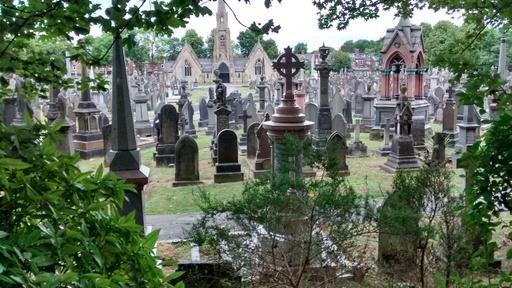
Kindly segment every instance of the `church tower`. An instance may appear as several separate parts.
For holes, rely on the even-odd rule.
[[[230,30],[228,24],[228,16],[224,0],[218,0],[218,6],[216,16],[216,27],[213,32],[214,38],[213,63],[213,69],[219,69],[220,77],[224,83],[230,83],[230,72],[234,72],[234,68],[232,56],[231,40],[230,35]]]

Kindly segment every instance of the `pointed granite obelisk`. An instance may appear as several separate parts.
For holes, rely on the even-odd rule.
[[[130,191],[126,191],[126,199],[124,205],[121,210],[121,214],[127,214],[135,210],[137,223],[144,226],[143,200],[142,193],[144,187],[148,182],[149,168],[140,164],[140,151],[137,147],[135,135],[134,124],[130,100],[125,62],[120,36],[116,35],[113,47],[112,80],[112,114],[111,149],[108,153],[110,166],[110,170],[120,178],[129,183],[134,184],[137,192]]]

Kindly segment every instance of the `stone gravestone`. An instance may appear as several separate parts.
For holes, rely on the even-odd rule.
[[[340,176],[346,176],[350,174],[346,161],[347,151],[348,149],[345,138],[341,134],[337,132],[333,132],[329,138],[328,138],[326,147],[328,156],[330,161],[336,161],[336,173]]]
[[[356,121],[354,129],[354,141],[350,146],[348,151],[348,155],[355,157],[364,157],[368,156],[367,153],[367,147],[360,139],[360,133],[361,119],[357,118]]]
[[[68,118],[67,109],[67,100],[61,92],[57,97],[56,108],[57,108],[57,112],[55,121],[63,121],[59,130],[59,133],[63,136],[61,139],[57,139],[57,151],[65,155],[70,155],[74,154],[73,140],[72,135],[74,123]],[[108,118],[104,115],[106,119],[102,120],[108,124]]]
[[[309,121],[314,122],[314,127],[313,125],[312,131],[317,131],[318,128],[317,121],[319,110],[318,106],[316,104],[310,103],[306,103],[305,108],[305,112],[306,120]]]
[[[442,133],[439,132],[434,134],[433,138],[433,142],[432,155],[431,161],[435,163],[440,164],[444,163],[446,159],[446,155],[445,148],[446,148],[445,144],[445,140],[446,136]]]
[[[252,158],[256,157],[256,155],[258,147],[258,140],[256,135],[256,131],[259,126],[259,122],[255,122],[248,126],[247,133],[247,158],[251,159]]]
[[[207,129],[205,133],[207,135],[214,135],[216,131],[216,117],[215,112],[216,108],[214,103],[211,101],[210,100],[207,104],[208,122]]]
[[[198,123],[199,128],[206,128],[208,125],[209,118],[208,111],[207,102],[205,98],[203,97],[200,102],[199,105],[199,114],[200,112],[199,125]]]
[[[264,120],[259,126],[256,132],[257,140],[258,138],[258,146],[254,168],[253,172],[254,178],[258,178],[270,171],[272,165],[271,160],[271,150],[270,139],[267,134],[267,130],[263,126],[263,122],[268,121],[270,121],[270,115],[266,114]]]
[[[395,114],[395,131],[391,146],[391,150],[385,163],[379,167],[388,172],[393,173],[399,170],[414,170],[419,168],[419,163],[414,150],[414,141],[411,134],[413,118],[413,113],[410,102],[406,96],[407,88],[404,86],[401,87],[401,100],[398,102]]]
[[[218,141],[217,143],[219,133],[224,130],[229,128],[229,115],[231,114],[231,110],[230,110],[225,106],[221,106],[215,111],[216,119],[216,132],[215,134],[217,137],[213,139],[211,147],[211,154],[212,162],[213,164],[217,163]]]
[[[448,94],[448,98],[446,99],[445,106],[443,110],[443,124],[442,122],[443,132],[449,139],[448,144],[453,147],[458,134],[456,125],[457,121],[456,109],[455,107],[456,103],[453,97],[455,90],[451,87],[447,90]]]
[[[476,109],[475,105],[464,105],[463,110],[463,118],[462,122],[458,124],[459,130],[459,136],[456,143],[455,148],[456,152],[459,153],[466,151],[468,147],[474,144],[480,135],[480,127],[481,123],[480,116]]]
[[[335,132],[339,133],[340,135],[346,139],[350,139],[351,137],[351,135],[347,127],[347,124],[342,114],[338,114],[334,116],[333,121],[332,131]]]
[[[391,135],[390,131],[391,127],[391,123],[390,118],[385,118],[384,130],[383,141],[384,139],[384,144],[378,149],[378,153],[382,156],[388,156],[390,152],[391,149],[390,144],[390,139]]]
[[[346,123],[350,125],[353,124],[352,115],[352,101],[349,99],[345,99],[345,108],[343,112],[343,115],[346,121]]]
[[[178,139],[178,128],[179,114],[176,109],[172,104],[165,104],[162,108],[158,116],[160,125],[160,135],[158,135],[158,142],[156,146],[156,153],[154,156],[157,166],[168,166],[174,164],[175,158],[175,145]]]
[[[265,107],[264,111],[262,115],[263,118],[265,116],[263,115],[270,114],[268,115],[273,115],[275,114],[275,110],[272,104],[271,103],[267,103],[267,105]],[[261,120],[263,120],[262,118]]]
[[[425,150],[425,118],[422,116],[413,116],[412,121],[412,135],[414,142],[414,148],[418,150]]]
[[[243,132],[240,138],[240,140],[239,151],[240,155],[245,155],[247,150],[247,136],[248,120],[249,120],[253,117],[247,113],[247,110],[244,110],[242,114],[238,117],[242,120],[243,124]]]
[[[148,102],[149,98],[147,94],[143,91],[141,85],[138,85],[137,92],[133,98],[134,105],[135,111],[135,128],[137,135],[145,137],[152,136],[153,132],[153,128],[149,119],[148,110]]]
[[[216,170],[214,176],[214,183],[221,183],[243,181],[243,174],[241,171],[241,166],[238,160],[238,149],[237,136],[234,131],[229,129],[225,129],[220,132],[217,137],[217,161],[215,166]]]
[[[192,104],[189,100],[183,108],[183,110],[186,120],[186,128],[185,133],[188,135],[193,136],[191,137],[196,138],[198,137],[196,131],[193,119],[194,113],[194,109]]]
[[[199,176],[199,153],[198,146],[193,137],[189,135],[182,135],[176,144],[175,153],[175,180],[172,185],[174,187],[192,185],[197,185],[202,183]]]
[[[101,132],[102,132],[104,147],[104,155],[105,155],[104,160],[104,164],[107,168],[109,166],[108,159],[106,156],[108,155],[108,153],[111,149],[111,138],[112,126],[111,124],[107,124],[103,126]]]
[[[253,102],[249,102],[246,107],[247,114],[251,117],[246,121],[248,121],[247,124],[249,126],[253,123],[258,122],[258,116],[256,106]]]

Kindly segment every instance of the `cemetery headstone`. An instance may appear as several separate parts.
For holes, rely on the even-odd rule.
[[[217,160],[215,168],[214,181],[216,183],[221,183],[243,181],[243,174],[241,171],[241,166],[238,160],[238,149],[237,136],[234,131],[229,129],[225,129],[220,132],[217,137],[217,145],[218,149],[217,156]]]
[[[199,105],[200,118],[199,119],[199,125],[198,123],[199,128],[206,128],[208,125],[209,119],[209,115],[208,111],[207,102],[205,98],[203,97],[200,102]]]
[[[256,155],[258,147],[258,142],[256,134],[256,130],[257,130],[259,126],[259,122],[255,122],[250,125],[249,126],[247,130],[247,158],[251,159],[252,158],[256,157]]]
[[[158,116],[160,125],[160,135],[157,141],[155,159],[157,166],[166,166],[173,165],[175,160],[175,145],[178,140],[179,134],[178,128],[179,114],[176,109],[172,104],[165,104],[162,108]]]
[[[328,138],[326,146],[327,150],[327,156],[332,157],[331,161],[335,161],[336,165],[336,173],[340,176],[346,176],[350,174],[348,166],[346,162],[347,151],[348,149],[345,138],[341,134],[337,132],[333,132],[329,138]]]
[[[263,122],[268,121],[270,121],[270,115],[266,113],[264,120],[259,126],[256,132],[256,136],[258,140],[258,146],[255,163],[253,173],[255,179],[269,172],[271,168],[271,150],[270,139],[267,134],[267,130],[263,127]]]
[[[391,130],[391,123],[390,118],[386,118],[385,120],[384,129],[384,137],[383,135],[384,145],[379,148],[378,153],[382,156],[388,156],[391,150],[390,141],[391,133],[390,128]]]
[[[349,147],[348,151],[348,155],[349,155],[353,157],[367,157],[367,146],[361,141],[360,136],[361,119],[357,118],[355,122],[354,133],[354,141]]]
[[[199,153],[198,146],[193,137],[189,135],[182,135],[176,144],[175,169],[175,179],[173,183],[173,187],[192,185],[196,185],[201,184],[199,172]]]
[[[414,148],[418,150],[424,150],[426,149],[425,144],[425,117],[423,116],[413,116],[412,121],[412,135],[414,142]]]

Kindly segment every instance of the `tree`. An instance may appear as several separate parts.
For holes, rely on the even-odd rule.
[[[341,46],[339,50],[345,52],[349,53],[353,53],[355,48],[353,40],[347,40],[349,41],[345,41],[342,46]]]
[[[205,57],[208,58],[213,58],[214,42],[214,36],[213,32],[215,32],[212,30],[209,36],[206,38],[205,43],[206,47],[205,48]]]
[[[253,32],[249,29],[244,30],[246,31],[241,31],[238,36],[237,38],[239,45],[241,54],[246,57],[248,57],[254,46],[258,41],[259,38],[258,35]]]
[[[296,44],[293,49],[293,53],[298,54],[304,54],[308,52],[308,48],[306,43],[302,42],[300,42]]]
[[[156,47],[156,51],[157,55],[161,55],[164,59],[171,60],[175,60],[179,54],[183,47],[180,39],[176,37],[159,37],[157,43]]]
[[[271,39],[267,39],[269,40],[264,40],[260,42],[263,48],[271,60],[272,59],[276,59],[279,55],[279,51],[276,44],[275,40]]]
[[[132,286],[143,287],[166,287],[166,278],[151,253],[158,238],[158,231],[142,237],[143,228],[135,223],[133,213],[127,216],[121,216],[117,208],[124,204],[124,191],[133,188],[112,174],[105,174],[101,166],[94,172],[83,172],[77,167],[78,155],[70,156],[57,154],[54,140],[61,136],[58,132],[60,125],[47,126],[39,123],[28,122],[25,127],[7,127],[0,124],[0,193],[0,287],[91,287],[95,286],[114,287]],[[16,139],[16,145],[12,144],[12,139]]]
[[[333,66],[333,70],[338,72],[343,69],[350,69],[351,67],[351,59],[350,54],[341,50],[334,52],[331,57],[331,65]]]
[[[508,29],[512,20],[512,8],[507,0],[487,1],[419,0],[373,0],[361,2],[349,0],[332,1],[324,0],[315,0],[314,4],[319,9],[319,27],[324,28],[335,27],[339,29],[345,29],[350,22],[356,19],[368,20],[378,18],[381,10],[395,10],[397,16],[410,16],[417,10],[427,7],[437,11],[444,9],[449,13],[456,12],[464,14],[464,25],[461,34],[446,38],[449,43],[441,43],[446,49],[441,49],[430,58],[431,65],[448,69],[453,75],[452,84],[463,84],[464,92],[458,95],[464,104],[473,104],[484,108],[484,102],[490,94],[498,104],[497,116],[490,121],[491,131],[499,131],[503,134],[488,132],[480,142],[492,146],[512,137],[512,131],[509,126],[510,122],[502,121],[503,118],[510,121],[512,108],[512,93],[504,80],[489,63],[489,57],[479,57],[490,47],[488,42],[495,32],[489,27],[502,27]],[[469,182],[465,191],[467,198],[466,216],[464,222],[468,228],[478,232],[474,238],[482,240],[476,248],[480,248],[473,261],[481,263],[480,268],[486,268],[493,253],[499,247],[492,240],[492,235],[501,219],[495,217],[496,206],[512,202],[510,191],[511,176],[510,169],[510,153],[500,150],[487,149],[486,145],[477,144],[466,153],[466,166]],[[500,279],[506,287],[512,282],[510,273],[504,273]],[[477,282],[467,284],[473,287],[484,284]],[[489,165],[494,160],[496,165]],[[494,180],[495,175],[500,181]]]
[[[296,168],[286,160],[281,163],[282,174],[275,174],[263,179],[246,182],[241,197],[225,202],[215,201],[207,191],[201,190],[197,195],[204,215],[194,226],[190,234],[194,242],[200,244],[206,243],[231,257],[236,268],[241,272],[245,279],[258,279],[259,283],[266,287],[330,287],[346,269],[345,261],[356,261],[355,248],[364,243],[364,236],[375,232],[375,225],[376,210],[366,196],[356,193],[335,171],[336,165],[329,160],[338,158],[311,151],[311,141],[302,142],[288,135],[284,141],[283,148],[292,159],[303,153],[309,164],[328,170],[332,178],[318,180],[314,179],[308,180],[301,177],[291,178],[287,172]],[[311,273],[308,267],[313,266],[318,267],[327,262],[336,263],[340,269],[335,276],[318,272]],[[242,233],[232,235],[230,229],[216,220],[220,216],[235,223]],[[361,271],[366,271],[366,267],[359,266],[360,262],[354,262]],[[318,280],[313,280],[313,274]]]
[[[112,53],[109,49],[113,39],[111,35],[106,34],[102,34],[96,37],[88,35],[82,39],[83,43],[91,56],[96,59],[102,59],[96,64],[106,65],[110,64],[112,60]],[[62,52],[64,53],[64,49]]]
[[[206,52],[205,51],[204,43],[202,37],[198,35],[198,33],[193,29],[188,29],[185,34],[181,39],[182,45],[186,45],[184,44],[186,43],[190,44],[197,56],[201,58],[205,56]]]

